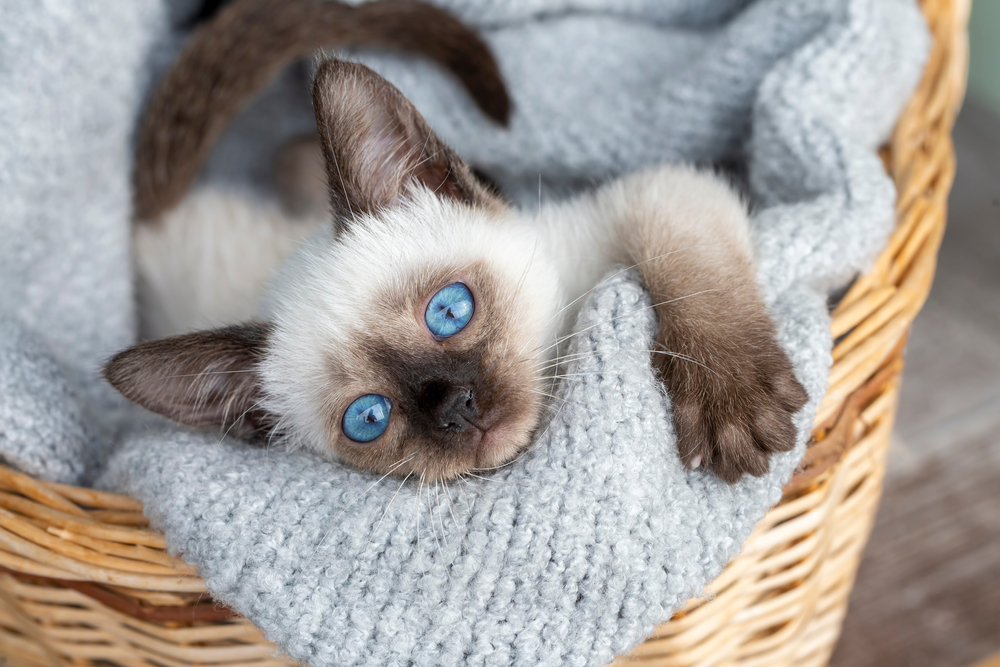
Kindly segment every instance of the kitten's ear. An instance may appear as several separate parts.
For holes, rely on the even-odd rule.
[[[266,412],[257,406],[261,396],[257,367],[264,354],[270,329],[267,324],[248,324],[172,337],[140,344],[118,353],[104,367],[104,377],[125,397],[151,411],[186,425],[202,428],[217,429],[239,437],[247,437],[268,427],[271,422]]]
[[[484,204],[495,200],[477,181],[465,163],[436,136],[416,109],[393,85],[364,65],[328,58],[319,64],[313,82],[313,105],[318,127],[321,147],[325,161],[334,213],[349,224],[351,213],[370,213],[394,206],[406,195],[407,186],[413,182],[421,183],[439,195],[472,204]]]

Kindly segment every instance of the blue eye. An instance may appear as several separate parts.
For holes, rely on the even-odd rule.
[[[460,282],[456,282],[445,287],[438,291],[431,299],[426,310],[425,319],[427,327],[434,336],[440,339],[447,338],[461,331],[470,321],[475,309],[473,297],[466,285]]]
[[[368,394],[358,398],[350,404],[344,414],[342,424],[342,430],[347,437],[356,442],[365,443],[373,441],[383,434],[388,427],[391,407],[389,400],[381,395],[373,394]]]

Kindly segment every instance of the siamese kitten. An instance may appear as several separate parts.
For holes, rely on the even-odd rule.
[[[361,64],[328,59],[319,64],[313,83],[313,100],[332,211],[331,218],[285,260],[273,259],[277,274],[263,293],[255,320],[148,342],[118,353],[105,367],[106,378],[128,399],[183,424],[254,438],[277,438],[375,473],[418,474],[430,482],[505,464],[529,445],[544,413],[546,373],[556,341],[567,333],[582,298],[614,264],[635,265],[652,295],[659,326],[652,360],[671,397],[681,459],[693,468],[704,465],[729,483],[768,471],[770,454],[793,448],[796,432],[791,419],[807,398],[780,346],[756,285],[746,207],[725,181],[689,167],[662,167],[622,178],[576,199],[531,212],[512,209],[476,179],[467,165],[432,132],[415,108],[392,85]]]

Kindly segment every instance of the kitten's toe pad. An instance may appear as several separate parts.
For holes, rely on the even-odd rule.
[[[775,361],[773,355],[768,355],[770,363],[763,364],[746,359],[744,364],[757,367],[749,373],[747,368],[721,369],[721,373],[688,368],[681,372],[664,373],[666,384],[672,400],[681,461],[692,470],[701,466],[711,469],[720,479],[733,484],[745,474],[761,476],[769,471],[770,456],[775,453],[789,451],[795,447],[797,432],[792,419],[807,401],[806,393],[796,379],[786,358]]]

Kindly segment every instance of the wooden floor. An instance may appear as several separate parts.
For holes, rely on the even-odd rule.
[[[950,203],[949,221],[932,295],[915,324],[908,348],[901,403],[885,492],[877,522],[863,561],[840,642],[832,663],[836,667],[967,667],[983,659],[992,667],[1000,667],[1000,592],[1000,118],[971,98],[964,108],[955,131],[959,168]]]

